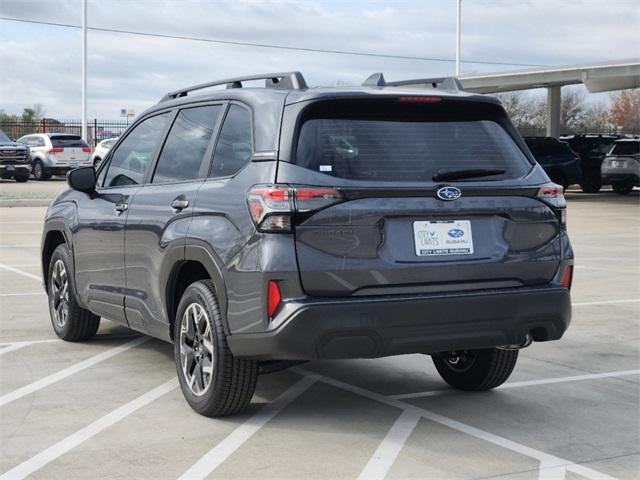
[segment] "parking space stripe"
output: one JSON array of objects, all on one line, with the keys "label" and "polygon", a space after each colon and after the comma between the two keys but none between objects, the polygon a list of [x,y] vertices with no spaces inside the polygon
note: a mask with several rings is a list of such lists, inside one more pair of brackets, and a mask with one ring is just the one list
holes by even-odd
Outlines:
[{"label": "parking space stripe", "polygon": [[26,277],[37,281],[40,282],[42,281],[42,277],[34,274],[29,273],[24,271],[4,264],[0,264],[0,268]]},{"label": "parking space stripe", "polygon": [[318,376],[305,372],[302,378],[273,401],[269,403],[239,426],[199,460],[182,475],[179,480],[192,480],[203,479],[211,473],[285,407],[302,394],[317,381]]},{"label": "parking space stripe", "polygon": [[4,405],[48,386],[72,375],[88,368],[145,342],[149,340],[149,337],[140,337],[114,348],[113,348],[52,374],[32,383],[17,389],[0,397],[0,406]]},{"label": "parking space stripe", "polygon": [[22,296],[43,295],[45,295],[44,289],[43,291],[32,292],[14,293],[4,293],[0,294],[0,297],[5,297]]},{"label": "parking space stripe", "polygon": [[405,410],[391,428],[372,456],[367,464],[359,476],[357,480],[383,480],[404,446],[407,440],[415,428],[421,416],[414,412]]},{"label": "parking space stripe", "polygon": [[601,301],[587,302],[582,302],[572,303],[573,308],[574,307],[589,306],[596,305],[619,304],[632,303],[636,303],[640,302],[640,298],[636,298],[632,299],[610,300]]},{"label": "parking space stripe", "polygon": [[[561,377],[506,383],[495,389],[504,389],[551,384],[600,379],[605,378],[612,378],[636,375],[640,375],[640,369],[635,370],[628,370],[589,374]],[[445,390],[437,390],[395,395],[391,395],[389,398],[399,400],[435,396],[445,394],[451,394],[457,390],[447,389]]]},{"label": "parking space stripe", "polygon": [[[313,375],[317,375],[320,381],[336,387],[400,409],[404,411],[408,411],[450,428],[486,441],[498,446],[538,460],[547,468],[563,467],[568,470],[593,480],[615,480],[613,477],[544,452],[472,426],[444,416],[423,408],[396,400],[375,392],[328,377],[308,372]],[[307,373],[305,369],[295,368],[294,370],[302,374]]]},{"label": "parking space stripe", "polygon": [[31,345],[44,343],[59,342],[59,339],[49,339],[45,340],[25,341],[4,344],[0,345],[0,355],[2,355]]},{"label": "parking space stripe", "polygon": [[159,386],[111,412],[46,449],[1,475],[0,480],[16,480],[24,478],[65,454],[82,443],[88,440],[102,431],[176,388],[179,384],[176,377]]},{"label": "parking space stripe", "polygon": [[567,471],[566,467],[551,466],[547,466],[543,461],[539,468],[539,473],[538,480],[565,480]]}]

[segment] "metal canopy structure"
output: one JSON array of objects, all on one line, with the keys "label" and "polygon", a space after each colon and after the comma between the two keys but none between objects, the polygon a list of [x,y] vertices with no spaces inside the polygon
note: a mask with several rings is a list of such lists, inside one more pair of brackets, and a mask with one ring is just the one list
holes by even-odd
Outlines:
[{"label": "metal canopy structure", "polygon": [[547,119],[547,136],[559,137],[560,131],[560,119],[561,87],[568,85],[584,84],[589,92],[594,93],[634,88],[640,88],[640,59],[623,60],[585,65],[578,65],[530,69],[507,72],[465,76],[459,78],[466,91],[481,93],[497,93],[542,88],[547,88],[547,97],[549,115]]}]

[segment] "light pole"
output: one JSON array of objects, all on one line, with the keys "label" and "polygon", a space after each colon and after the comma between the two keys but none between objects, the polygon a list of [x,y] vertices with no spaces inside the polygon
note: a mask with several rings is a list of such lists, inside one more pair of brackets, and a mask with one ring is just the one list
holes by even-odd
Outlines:
[{"label": "light pole", "polygon": [[81,135],[83,139],[87,140],[87,101],[86,97],[87,83],[87,0],[82,0],[82,85],[81,90],[82,104],[81,127]]},{"label": "light pole", "polygon": [[456,31],[456,43],[455,66],[455,74],[457,78],[460,74],[460,60],[461,38],[461,8],[462,0],[456,0],[457,4]]}]

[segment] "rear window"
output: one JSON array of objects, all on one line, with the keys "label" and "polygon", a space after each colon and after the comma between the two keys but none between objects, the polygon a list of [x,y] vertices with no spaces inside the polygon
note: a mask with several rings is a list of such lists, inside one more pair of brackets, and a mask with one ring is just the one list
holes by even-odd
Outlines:
[{"label": "rear window", "polygon": [[70,148],[77,147],[81,148],[84,147],[88,147],[88,144],[78,136],[68,135],[70,136],[56,136],[50,138],[53,148]]},{"label": "rear window", "polygon": [[615,143],[609,155],[635,155],[640,153],[640,142],[630,141],[620,142]]},{"label": "rear window", "polygon": [[341,178],[359,180],[431,182],[434,174],[456,170],[481,169],[504,170],[503,174],[485,177],[481,180],[496,180],[524,176],[531,168],[531,164],[500,123],[504,115],[498,106],[447,101],[429,104],[407,104],[393,99],[373,102],[322,102],[305,112],[297,143],[295,163],[308,169]]}]

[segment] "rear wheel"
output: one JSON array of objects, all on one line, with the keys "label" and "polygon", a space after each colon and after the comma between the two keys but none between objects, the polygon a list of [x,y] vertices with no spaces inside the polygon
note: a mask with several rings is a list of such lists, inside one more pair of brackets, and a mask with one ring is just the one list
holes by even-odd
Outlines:
[{"label": "rear wheel", "polygon": [[33,170],[33,174],[35,179],[40,181],[44,180],[48,180],[51,176],[51,175],[44,166],[40,160],[38,160],[34,163]]},{"label": "rear wheel", "polygon": [[493,389],[506,381],[514,369],[518,355],[518,350],[503,350],[494,348],[481,350],[469,350],[443,353],[432,355],[432,359],[438,372],[447,383],[457,389],[469,391],[481,391]]},{"label": "rear wheel", "polygon": [[228,346],[222,323],[222,318],[212,281],[198,281],[189,286],[183,295],[177,311],[174,329],[174,355],[180,385],[185,399],[196,412],[209,417],[216,417],[236,414],[244,409],[249,403],[255,390],[258,371],[258,362],[251,360],[234,357]]},{"label": "rear wheel", "polygon": [[61,244],[55,249],[50,261],[47,282],[47,287],[50,315],[53,328],[58,337],[67,341],[83,341],[92,338],[98,330],[100,317],[83,308],[77,303],[74,293],[73,283],[74,279],[71,256],[66,244]]},{"label": "rear wheel", "polygon": [[633,185],[634,186],[632,182],[623,182],[621,183],[614,183],[613,182],[612,187],[615,192],[616,193],[620,195],[626,195],[630,193],[633,189]]}]

